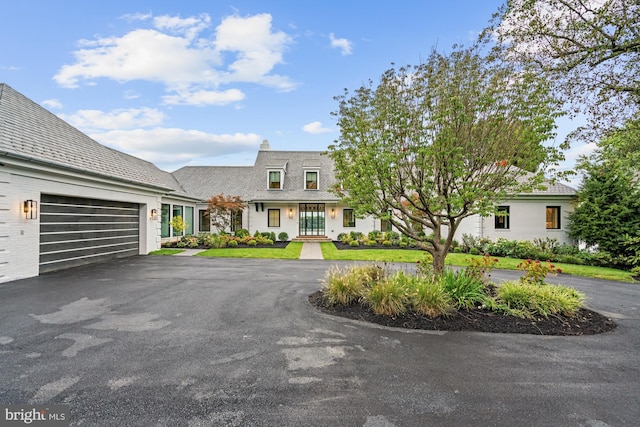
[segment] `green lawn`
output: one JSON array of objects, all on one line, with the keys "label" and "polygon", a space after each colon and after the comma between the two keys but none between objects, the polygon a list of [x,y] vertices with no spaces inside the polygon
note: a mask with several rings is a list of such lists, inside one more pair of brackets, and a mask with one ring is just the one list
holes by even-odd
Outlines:
[{"label": "green lawn", "polygon": [[[426,252],[418,250],[365,249],[349,250],[338,250],[333,243],[321,243],[323,257],[327,260],[341,260],[364,261],[391,262],[415,262],[424,258]],[[555,266],[561,269],[564,273],[579,276],[626,282],[633,282],[630,272],[610,268],[576,265],[572,264],[554,263]],[[466,260],[472,258],[481,258],[483,257],[466,254],[450,253],[446,259],[446,265],[461,266],[467,266]],[[509,270],[517,270],[517,265],[523,260],[510,258],[496,257],[499,260],[495,268]]]},{"label": "green lawn", "polygon": [[302,248],[302,242],[290,242],[285,249],[277,248],[224,248],[210,249],[195,255],[197,256],[210,257],[246,258],[261,258],[284,259],[298,259]]}]

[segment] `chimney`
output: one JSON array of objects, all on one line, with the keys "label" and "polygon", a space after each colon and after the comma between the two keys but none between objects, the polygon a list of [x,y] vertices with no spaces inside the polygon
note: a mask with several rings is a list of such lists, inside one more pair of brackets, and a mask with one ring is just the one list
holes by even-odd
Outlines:
[{"label": "chimney", "polygon": [[260,146],[259,150],[261,151],[265,151],[270,150],[270,146],[268,140],[266,139],[264,139]]}]

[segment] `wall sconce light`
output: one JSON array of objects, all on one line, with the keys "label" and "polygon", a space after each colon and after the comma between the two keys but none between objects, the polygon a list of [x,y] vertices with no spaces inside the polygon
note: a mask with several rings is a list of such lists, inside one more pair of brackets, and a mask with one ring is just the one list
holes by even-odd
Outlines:
[{"label": "wall sconce light", "polygon": [[25,219],[37,219],[37,201],[31,200],[25,200],[23,204],[23,212],[25,215]]},{"label": "wall sconce light", "polygon": [[331,218],[335,218],[335,213],[336,215],[335,208],[332,208],[330,214],[331,214]]},{"label": "wall sconce light", "polygon": [[289,218],[293,218],[294,212],[293,208],[289,208],[288,214],[289,216]]},{"label": "wall sconce light", "polygon": [[156,209],[152,209],[150,213],[150,219],[153,220],[157,220],[158,218],[158,210]]}]

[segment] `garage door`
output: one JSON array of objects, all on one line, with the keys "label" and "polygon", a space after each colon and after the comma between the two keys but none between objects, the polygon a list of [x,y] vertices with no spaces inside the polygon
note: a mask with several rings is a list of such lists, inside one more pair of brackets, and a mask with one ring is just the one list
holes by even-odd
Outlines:
[{"label": "garage door", "polygon": [[42,194],[40,204],[40,273],[127,256],[137,255],[139,251],[139,204],[49,195]]}]

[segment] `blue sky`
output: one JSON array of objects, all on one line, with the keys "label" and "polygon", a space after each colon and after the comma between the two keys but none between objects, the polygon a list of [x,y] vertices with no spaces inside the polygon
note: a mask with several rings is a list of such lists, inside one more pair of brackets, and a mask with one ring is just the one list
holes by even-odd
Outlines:
[{"label": "blue sky", "polygon": [[[340,134],[330,113],[338,107],[333,97],[377,78],[392,65],[418,64],[434,46],[445,51],[454,43],[469,43],[482,30],[502,2],[493,0],[332,1],[277,0],[261,1],[147,1],[23,0],[4,3],[0,39],[3,50],[0,60],[0,80],[61,117],[101,143],[142,158],[170,171],[185,165],[252,165],[261,140],[268,139],[273,150],[325,150]],[[571,123],[560,122],[559,136],[571,130]],[[569,162],[586,148],[578,147],[568,153]]]}]

